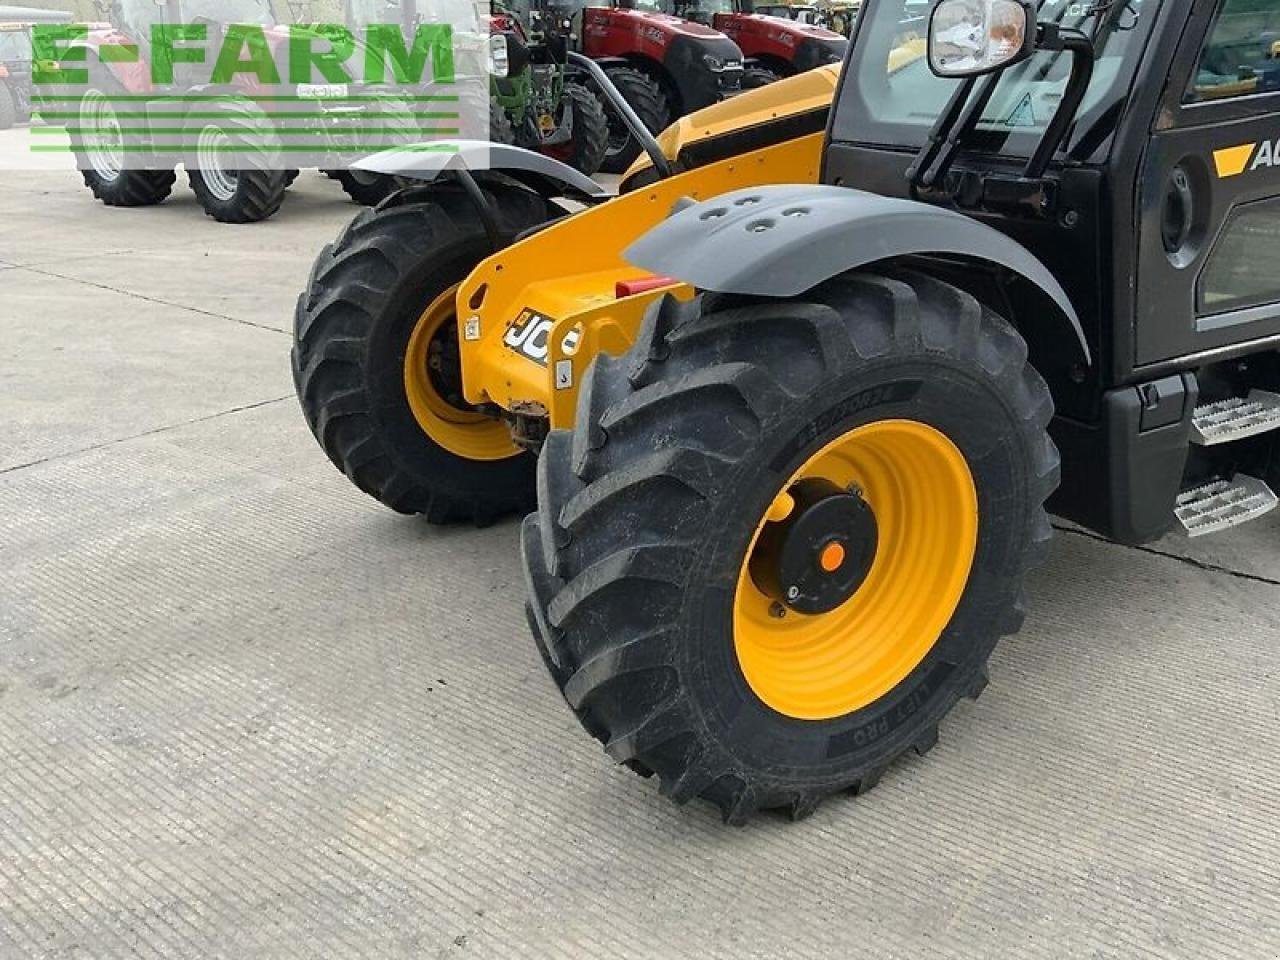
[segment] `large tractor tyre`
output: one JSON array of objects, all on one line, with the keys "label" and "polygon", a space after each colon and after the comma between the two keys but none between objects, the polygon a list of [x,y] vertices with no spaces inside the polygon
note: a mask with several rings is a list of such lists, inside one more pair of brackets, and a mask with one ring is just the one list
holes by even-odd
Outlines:
[{"label": "large tractor tyre", "polygon": [[288,186],[285,171],[226,170],[214,165],[188,170],[189,182],[199,204],[206,214],[221,223],[236,224],[256,223],[269,219],[280,209]]},{"label": "large tractor tyre", "polygon": [[229,101],[219,105],[218,116],[197,118],[188,124],[188,138],[196,147],[187,164],[189,183],[201,207],[207,215],[221,223],[244,224],[260,222],[270,218],[281,208],[290,182],[290,169],[284,166],[270,118],[254,105]]},{"label": "large tractor tyre", "polygon": [[571,139],[568,144],[557,148],[556,157],[586,175],[591,176],[599,171],[608,151],[610,135],[609,122],[603,107],[593,92],[581,84],[569,82],[564,85],[564,99],[572,112],[572,124]]},{"label": "large tractor tyre", "polygon": [[[464,521],[484,524],[504,514],[533,508],[535,457],[514,445],[507,425],[475,410],[463,401],[454,296],[457,286],[479,262],[493,252],[471,200],[456,186],[443,185],[402,191],[377,210],[364,211],[317,260],[308,287],[297,305],[292,362],[295,384],[308,425],[331,460],[359,488],[401,514],[423,514],[433,523]],[[517,186],[483,185],[506,242],[558,214],[546,200]]]},{"label": "large tractor tyre", "polygon": [[767,86],[782,79],[781,75],[773,70],[757,65],[751,65],[744,69],[740,85],[742,90],[749,90]]},{"label": "large tractor tyre", "polygon": [[18,110],[15,91],[11,90],[7,83],[0,81],[0,130],[11,129],[18,120]]},{"label": "large tractor tyre", "polygon": [[662,792],[680,804],[698,796],[717,804],[727,822],[741,823],[756,809],[783,808],[799,819],[836,790],[867,790],[898,755],[932,747],[940,721],[960,698],[980,694],[995,641],[1021,628],[1023,576],[1045,553],[1052,533],[1043,504],[1058,482],[1058,455],[1045,430],[1053,410],[1050,394],[1027,360],[1026,344],[1008,324],[957,288],[916,272],[846,274],[793,301],[668,301],[651,311],[629,355],[597,358],[583,383],[575,429],[550,434],[539,463],[539,511],[524,522],[523,559],[531,595],[530,620],[548,668],[575,715],[614,759],[660,779]]},{"label": "large tractor tyre", "polygon": [[[607,75],[649,131],[656,133],[667,127],[671,111],[666,96],[658,83],[641,71],[630,67],[605,67]],[[601,94],[599,98],[606,115],[609,129],[608,145],[599,169],[607,173],[624,173],[642,151],[640,144],[631,133],[622,119]]]},{"label": "large tractor tyre", "polygon": [[172,170],[126,170],[124,132],[111,97],[115,94],[114,90],[89,89],[79,100],[75,131],[69,138],[85,184],[96,198],[107,206],[124,207],[139,207],[156,205],[164,201],[171,193],[177,176]]},{"label": "large tractor tyre", "polygon": [[[389,150],[420,142],[423,136],[408,103],[396,100],[379,101],[366,121],[378,133],[372,137],[371,145],[383,150]],[[375,206],[400,188],[404,182],[400,178],[352,168],[325,170],[325,174],[339,183],[344,191],[356,203],[367,206]]]}]

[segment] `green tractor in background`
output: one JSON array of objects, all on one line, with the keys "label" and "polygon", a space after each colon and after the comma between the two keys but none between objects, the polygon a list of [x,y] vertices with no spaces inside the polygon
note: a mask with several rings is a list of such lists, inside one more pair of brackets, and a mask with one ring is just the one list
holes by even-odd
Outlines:
[{"label": "green tractor in background", "polygon": [[[474,35],[455,36],[460,71],[484,71],[489,77],[489,121],[486,135],[463,129],[460,137],[518,146],[554,157],[590,176],[599,170],[608,147],[608,122],[599,99],[577,77],[570,75],[567,63],[566,25],[533,11],[526,25],[509,9],[497,3],[474,6],[470,0],[450,0],[472,8],[476,25]],[[418,0],[346,0],[347,26],[357,29],[398,19],[407,35],[434,13]],[[343,182],[344,189],[366,193],[361,202],[376,203],[397,187],[392,180],[357,170],[330,171],[330,176]],[[463,118],[481,116],[483,103],[462,105]],[[464,23],[469,18],[460,13],[450,19]],[[368,183],[352,182],[362,178]]]},{"label": "green tractor in background", "polygon": [[494,37],[505,37],[509,69],[492,73],[492,97],[503,118],[491,122],[499,124],[505,120],[511,127],[510,139],[501,140],[553,157],[589,176],[599,171],[608,150],[609,124],[600,100],[568,66],[570,23],[538,9],[531,9],[527,25],[506,7],[495,4],[489,19]]}]

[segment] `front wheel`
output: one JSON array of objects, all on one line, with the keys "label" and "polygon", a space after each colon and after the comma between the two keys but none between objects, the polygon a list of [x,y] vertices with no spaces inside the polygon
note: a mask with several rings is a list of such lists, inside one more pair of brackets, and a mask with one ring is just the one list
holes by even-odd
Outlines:
[{"label": "front wheel", "polygon": [[1045,431],[1053,406],[1017,332],[967,294],[927,275],[905,272],[844,275],[793,301],[714,300],[683,306],[671,299],[652,311],[628,357],[598,357],[582,387],[574,432],[552,432],[539,459],[539,512],[525,523],[523,551],[535,636],[554,680],[582,724],[617,761],[658,776],[663,792],[679,803],[700,796],[718,805],[727,821],[741,822],[759,808],[783,808],[800,818],[833,791],[868,789],[897,755],[931,748],[941,720],[962,696],[976,696],[986,683],[986,664],[998,637],[1020,628],[1022,578],[1043,553],[1051,533],[1043,503],[1057,484],[1058,456]]},{"label": "front wheel", "polygon": [[[363,212],[319,258],[297,307],[292,362],[295,384],[308,425],[333,463],[359,488],[399,513],[423,514],[432,522],[469,521],[481,524],[507,513],[527,510],[533,504],[535,459],[513,443],[508,425],[465,403],[454,298],[457,286],[493,249],[470,199],[452,183],[402,191],[381,208]],[[490,183],[483,186],[506,241],[556,215],[544,199],[520,187]]]}]

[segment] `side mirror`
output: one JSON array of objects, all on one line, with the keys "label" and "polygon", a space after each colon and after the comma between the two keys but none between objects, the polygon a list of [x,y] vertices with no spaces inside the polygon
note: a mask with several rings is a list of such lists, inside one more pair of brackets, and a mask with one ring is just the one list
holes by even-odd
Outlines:
[{"label": "side mirror", "polygon": [[507,36],[503,34],[496,34],[489,37],[487,61],[487,72],[495,78],[505,78],[509,75],[510,67],[510,60]]},{"label": "side mirror", "polygon": [[931,16],[928,35],[928,61],[933,74],[945,78],[974,77],[998,71],[1028,58],[1035,51],[1036,13],[1034,5],[1028,0],[942,0],[935,7]]}]

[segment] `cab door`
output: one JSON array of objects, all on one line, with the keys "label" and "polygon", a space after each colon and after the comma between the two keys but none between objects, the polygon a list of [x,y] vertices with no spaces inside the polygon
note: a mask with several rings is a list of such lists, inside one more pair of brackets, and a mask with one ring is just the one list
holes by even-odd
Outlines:
[{"label": "cab door", "polygon": [[1196,0],[1171,70],[1138,185],[1140,218],[1134,364],[1139,367],[1280,334],[1280,0]]}]

